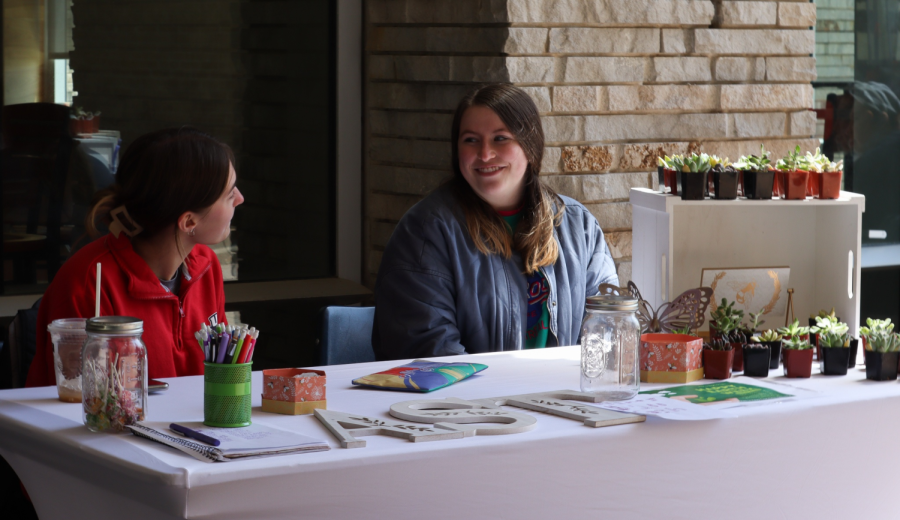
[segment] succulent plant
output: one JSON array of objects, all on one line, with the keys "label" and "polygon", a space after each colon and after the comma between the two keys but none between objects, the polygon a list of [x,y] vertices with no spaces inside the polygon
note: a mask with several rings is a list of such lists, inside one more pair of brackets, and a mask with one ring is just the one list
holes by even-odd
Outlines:
[{"label": "succulent plant", "polygon": [[826,348],[849,347],[849,327],[846,323],[840,322],[833,316],[827,315],[824,317],[816,316],[816,325],[810,328],[810,332],[819,334],[819,346]]},{"label": "succulent plant", "polygon": [[826,156],[820,153],[820,149],[818,147],[814,154],[807,152],[804,159],[809,171],[824,172],[830,172],[843,171],[843,161],[833,162]]},{"label": "succulent plant", "polygon": [[745,156],[741,156],[737,162],[733,165],[735,169],[745,171],[765,171],[769,169],[770,162],[769,158],[770,152],[765,151],[764,145],[760,144],[760,155],[758,156],[753,155]]},{"label": "succulent plant", "polygon": [[773,330],[770,329],[765,331],[758,336],[751,337],[751,342],[767,342],[778,341],[782,339],[782,335]]},{"label": "succulent plant", "polygon": [[671,164],[670,168],[685,173],[705,173],[709,171],[712,166],[710,162],[710,156],[706,154],[699,154],[693,153],[687,157],[676,155],[670,158],[666,157],[666,163]]},{"label": "succulent plant", "polygon": [[673,330],[674,335],[675,334],[681,334],[693,336],[698,337],[700,337],[691,330],[690,326],[685,326],[685,327],[681,329],[677,329]]},{"label": "succulent plant", "polygon": [[764,313],[764,308],[756,313],[748,313],[749,324],[746,330],[751,334],[758,331],[759,326],[766,322],[761,319]]},{"label": "succulent plant", "polygon": [[728,302],[727,298],[722,298],[722,302],[715,310],[711,312],[711,325],[717,330],[721,331],[722,327],[718,324],[726,318],[735,323],[735,328],[737,328],[743,319],[744,314],[742,310],[736,309],[734,308],[735,302]]},{"label": "succulent plant", "polygon": [[894,325],[889,318],[882,320],[875,320],[867,318],[865,327],[860,327],[860,334],[866,337],[866,350],[878,352],[891,352],[900,350],[900,335],[892,332]]},{"label": "succulent plant", "polygon": [[732,345],[728,342],[722,339],[717,339],[703,344],[703,349],[709,350],[713,350],[724,351],[732,350]]},{"label": "succulent plant", "polygon": [[836,317],[835,309],[836,308],[832,307],[830,312],[823,309],[818,311],[818,314],[812,314],[810,315],[810,319],[814,319],[817,317],[832,317],[832,318]]},{"label": "succulent plant", "polygon": [[799,320],[795,319],[793,323],[786,327],[778,328],[777,331],[779,333],[784,337],[792,339],[797,338],[800,336],[808,335],[809,331],[809,327],[801,327],[799,324]]},{"label": "succulent plant", "polygon": [[800,336],[793,336],[782,340],[782,344],[784,349],[793,350],[802,350],[811,349],[812,346],[807,339],[801,339]]},{"label": "succulent plant", "polygon": [[799,145],[796,145],[795,150],[776,162],[776,168],[783,171],[806,170],[807,168],[805,157],[801,154]]}]

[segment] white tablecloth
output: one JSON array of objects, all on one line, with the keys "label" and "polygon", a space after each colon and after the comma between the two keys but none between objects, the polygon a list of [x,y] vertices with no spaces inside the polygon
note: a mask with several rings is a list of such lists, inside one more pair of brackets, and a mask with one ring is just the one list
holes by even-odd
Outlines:
[{"label": "white tablecloth", "polygon": [[[41,518],[318,518],[627,518],[897,518],[897,438],[900,427],[900,383],[865,381],[863,371],[852,368],[848,376],[787,380],[773,370],[768,381],[786,383],[817,391],[814,398],[731,409],[739,417],[709,421],[683,422],[651,418],[642,423],[595,429],[567,419],[537,413],[538,427],[527,433],[418,443],[387,437],[366,437],[368,447],[344,450],[314,417],[266,414],[260,410],[261,372],[253,373],[254,421],[329,440],[332,451],[214,464],[202,463],[172,449],[127,435],[93,434],[81,425],[81,406],[58,402],[54,387],[0,391],[0,452],[20,475]],[[392,403],[421,398],[480,398],[578,388],[578,348],[566,347],[534,351],[512,352],[453,358],[488,364],[488,370],[456,385],[426,395],[352,388],[350,379],[401,364],[388,362],[328,367],[327,408],[389,419],[388,410]],[[171,422],[202,420],[202,377],[169,378],[170,390],[150,397],[147,420]]]}]

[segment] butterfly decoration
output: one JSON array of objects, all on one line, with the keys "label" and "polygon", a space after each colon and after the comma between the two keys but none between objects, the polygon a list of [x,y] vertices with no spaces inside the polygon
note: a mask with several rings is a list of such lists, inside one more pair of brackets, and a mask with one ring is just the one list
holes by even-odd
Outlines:
[{"label": "butterfly decoration", "polygon": [[642,332],[654,332],[671,333],[677,330],[686,328],[697,329],[704,324],[707,310],[714,291],[706,286],[686,291],[670,302],[663,303],[655,312],[648,302],[642,298],[638,288],[633,282],[629,281],[627,287],[621,287],[610,284],[603,284],[599,285],[600,294],[621,295],[629,295],[638,299],[638,320],[641,326]]}]

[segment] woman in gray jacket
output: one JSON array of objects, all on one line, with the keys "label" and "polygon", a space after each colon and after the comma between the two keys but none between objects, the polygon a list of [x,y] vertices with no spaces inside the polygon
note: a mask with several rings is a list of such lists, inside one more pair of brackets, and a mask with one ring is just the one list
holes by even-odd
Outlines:
[{"label": "woman in gray jacket", "polygon": [[478,87],[459,102],[451,128],[453,178],[408,211],[400,221],[385,250],[375,290],[376,309],[372,340],[377,359],[403,359],[578,344],[586,297],[596,294],[600,283],[619,284],[615,267],[596,218],[575,200],[556,194],[538,178],[544,149],[544,136],[538,110],[529,96],[519,88],[501,83]]}]

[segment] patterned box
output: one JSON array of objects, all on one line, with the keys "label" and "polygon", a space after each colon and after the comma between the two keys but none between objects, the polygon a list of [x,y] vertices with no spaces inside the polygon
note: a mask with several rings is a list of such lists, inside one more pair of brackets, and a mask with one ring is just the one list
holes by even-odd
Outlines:
[{"label": "patterned box", "polygon": [[312,413],[314,409],[326,409],[326,373],[320,370],[306,369],[276,369],[263,371],[263,389],[262,410],[266,412],[295,415]]},{"label": "patterned box", "polygon": [[649,333],[641,335],[640,359],[641,381],[649,383],[685,383],[701,379],[703,375],[702,358],[702,350],[703,340],[698,337],[681,334],[665,334]]}]

